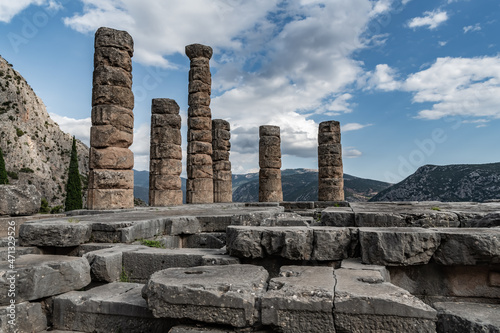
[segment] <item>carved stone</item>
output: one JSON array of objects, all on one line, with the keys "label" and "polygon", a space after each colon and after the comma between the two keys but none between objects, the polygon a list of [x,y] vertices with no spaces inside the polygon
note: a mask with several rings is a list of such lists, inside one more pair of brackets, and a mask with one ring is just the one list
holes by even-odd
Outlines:
[{"label": "carved stone", "polygon": [[343,172],[342,153],[341,140],[340,123],[336,121],[326,121],[319,124],[318,139],[318,165],[319,169],[318,184],[318,201],[344,201],[344,195]]}]

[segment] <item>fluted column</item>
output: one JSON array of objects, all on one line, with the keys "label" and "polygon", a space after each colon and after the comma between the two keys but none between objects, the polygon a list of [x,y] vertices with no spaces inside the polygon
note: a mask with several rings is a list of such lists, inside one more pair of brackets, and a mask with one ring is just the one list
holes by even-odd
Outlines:
[{"label": "fluted column", "polygon": [[259,131],[260,140],[259,141],[259,165],[260,169],[259,174],[259,202],[278,202],[283,201],[283,196],[281,178],[281,152],[280,127],[267,125],[265,126],[260,126]]},{"label": "fluted column", "polygon": [[341,138],[340,123],[337,121],[326,121],[319,124],[318,141],[318,165],[319,169],[318,188],[318,201],[344,201],[343,167],[342,156]]}]

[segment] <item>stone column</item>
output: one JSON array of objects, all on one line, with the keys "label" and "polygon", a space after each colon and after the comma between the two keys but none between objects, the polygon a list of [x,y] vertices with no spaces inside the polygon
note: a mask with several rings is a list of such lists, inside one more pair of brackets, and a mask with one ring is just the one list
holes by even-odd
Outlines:
[{"label": "stone column", "polygon": [[149,206],[158,206],[182,205],[183,201],[182,195],[180,175],[182,171],[181,126],[181,118],[179,114],[180,109],[177,103],[171,99],[152,99],[152,105],[150,151],[150,169],[149,192]]},{"label": "stone column", "polygon": [[211,83],[211,76],[209,62],[213,52],[210,47],[199,44],[192,44],[185,47],[185,52],[191,61],[189,74],[188,121],[187,184],[186,203],[213,203],[213,180],[212,157],[212,125],[210,105]]},{"label": "stone column", "polygon": [[133,153],[128,149],[133,142],[133,130],[134,118],[133,114],[134,102],[134,96],[132,92],[132,67],[131,58],[133,54],[133,38],[125,31],[120,31],[107,28],[99,28],[95,35],[95,44],[92,101],[92,122],[90,142],[88,209],[109,209],[132,208],[134,204],[133,188],[134,184],[133,169]]},{"label": "stone column", "polygon": [[213,152],[212,156],[213,164],[213,175],[214,197],[214,202],[232,202],[232,181],[231,164],[229,160],[230,150],[230,126],[229,122],[221,119],[216,119],[212,121],[212,140]]},{"label": "stone column", "polygon": [[319,169],[318,188],[318,201],[344,201],[343,174],[342,152],[341,141],[340,123],[337,121],[326,121],[321,123],[320,122],[318,136],[318,165]]},{"label": "stone column", "polygon": [[277,126],[271,126],[260,126],[259,131],[260,140],[259,141],[259,165],[260,169],[259,174],[259,202],[278,202],[283,201],[283,196],[281,178],[281,151],[280,128]]}]

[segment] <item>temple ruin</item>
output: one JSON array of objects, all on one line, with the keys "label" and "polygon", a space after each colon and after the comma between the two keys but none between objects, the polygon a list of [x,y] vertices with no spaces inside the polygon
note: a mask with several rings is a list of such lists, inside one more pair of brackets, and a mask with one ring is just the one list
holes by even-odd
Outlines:
[{"label": "temple ruin", "polygon": [[318,201],[344,201],[343,169],[340,122],[337,121],[326,121],[319,124],[318,139]]},{"label": "temple ruin", "polygon": [[281,149],[280,128],[277,126],[265,125],[259,127],[259,165],[260,169],[259,174],[259,202],[278,202],[283,201],[283,196],[281,178]]}]

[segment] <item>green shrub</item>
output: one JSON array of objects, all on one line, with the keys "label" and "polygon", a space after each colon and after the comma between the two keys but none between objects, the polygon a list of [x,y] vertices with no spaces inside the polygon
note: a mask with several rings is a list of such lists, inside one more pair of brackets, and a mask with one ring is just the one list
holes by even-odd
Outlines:
[{"label": "green shrub", "polygon": [[24,135],[26,133],[20,129],[16,127],[16,133],[18,137],[20,137]]},{"label": "green shrub", "polygon": [[64,207],[61,205],[57,205],[59,206],[55,206],[50,209],[50,214],[58,214],[63,212],[64,211]]},{"label": "green shrub", "polygon": [[45,214],[51,213],[50,212],[50,208],[48,202],[45,198],[42,198],[41,200],[40,213]]},{"label": "green shrub", "polygon": [[155,240],[149,240],[141,239],[140,242],[143,245],[150,247],[161,248],[165,248],[163,244],[159,241]]},{"label": "green shrub", "polygon": [[17,173],[12,171],[8,171],[7,174],[11,179],[18,180],[19,178]]},{"label": "green shrub", "polygon": [[28,167],[24,167],[19,170],[19,171],[23,173],[34,173],[34,170]]},{"label": "green shrub", "polygon": [[0,147],[0,185],[3,184],[9,184],[8,175],[7,170],[6,172],[5,162],[3,157],[3,153]]}]

